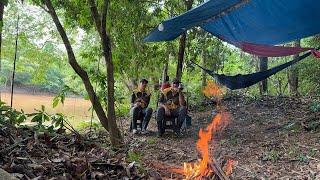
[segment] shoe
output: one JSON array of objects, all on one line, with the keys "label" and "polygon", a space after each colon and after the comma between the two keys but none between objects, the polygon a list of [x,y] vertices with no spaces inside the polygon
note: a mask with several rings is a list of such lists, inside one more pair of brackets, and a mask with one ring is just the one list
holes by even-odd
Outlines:
[{"label": "shoe", "polygon": [[149,131],[144,129],[141,131],[141,133],[142,135],[149,134]]},{"label": "shoe", "polygon": [[159,132],[157,132],[157,137],[162,137],[163,133]]},{"label": "shoe", "polygon": [[137,129],[133,129],[132,132],[132,134],[137,134],[138,133]]},{"label": "shoe", "polygon": [[180,130],[176,130],[175,132],[174,130],[174,133],[177,137],[181,137],[182,135],[181,131]]}]

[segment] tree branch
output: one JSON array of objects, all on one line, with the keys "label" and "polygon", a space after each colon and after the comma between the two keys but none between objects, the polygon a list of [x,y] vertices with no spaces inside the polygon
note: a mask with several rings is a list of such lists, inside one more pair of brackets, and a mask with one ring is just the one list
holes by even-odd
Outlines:
[{"label": "tree branch", "polygon": [[93,21],[94,20],[98,31],[101,37],[101,18],[97,8],[96,4],[94,0],[88,0],[88,4],[89,4],[90,11],[93,17]]},{"label": "tree branch", "polygon": [[102,16],[101,21],[102,31],[105,31],[104,33],[106,33],[106,25],[107,16],[109,5],[109,0],[104,0],[104,5],[102,11]]}]

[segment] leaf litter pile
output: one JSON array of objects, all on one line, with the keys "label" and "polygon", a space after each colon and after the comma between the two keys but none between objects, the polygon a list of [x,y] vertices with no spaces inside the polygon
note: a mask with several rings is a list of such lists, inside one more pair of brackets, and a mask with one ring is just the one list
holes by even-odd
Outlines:
[{"label": "leaf litter pile", "polygon": [[17,129],[13,127],[0,126],[0,167],[15,177],[21,179],[95,179],[134,179],[143,177],[133,163],[127,163],[125,160],[126,154],[123,152],[115,152],[111,150],[106,133],[101,132],[94,134],[77,135],[45,134],[36,135],[30,128]]},{"label": "leaf litter pile", "polygon": [[[181,168],[184,162],[196,162],[199,158],[199,154],[196,149],[199,129],[207,126],[211,121],[213,115],[217,113],[213,105],[200,105],[191,109],[192,126],[186,129],[179,138],[169,131],[160,138],[156,137],[156,123],[153,117],[149,125],[151,133],[147,135],[133,135],[127,131],[130,118],[126,117],[119,120],[123,126],[123,131],[126,147],[118,152],[111,151],[107,132],[96,132],[92,134],[75,135],[55,134],[36,134],[28,128],[18,128],[0,125],[0,167],[15,177],[21,179],[101,179],[183,179],[183,176],[170,171],[171,168]],[[320,179],[320,109],[313,110],[311,105],[314,99],[300,98],[270,97],[263,97],[259,99],[255,99],[239,96],[226,96],[222,102],[225,110],[231,114],[230,123],[224,131],[214,136],[215,141],[210,146],[209,150],[222,167],[229,158],[237,162],[230,177],[230,179]]]}]

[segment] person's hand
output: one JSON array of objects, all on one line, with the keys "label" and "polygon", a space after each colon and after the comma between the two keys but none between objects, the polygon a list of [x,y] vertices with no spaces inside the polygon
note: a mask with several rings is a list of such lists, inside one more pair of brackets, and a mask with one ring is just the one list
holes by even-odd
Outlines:
[{"label": "person's hand", "polygon": [[136,102],[135,105],[136,107],[140,107],[141,106],[141,102]]},{"label": "person's hand", "polygon": [[166,105],[165,107],[164,105],[165,113],[166,116],[170,116],[171,114],[169,109]]},{"label": "person's hand", "polygon": [[172,89],[173,94],[179,93],[179,89],[175,87],[173,88]]}]

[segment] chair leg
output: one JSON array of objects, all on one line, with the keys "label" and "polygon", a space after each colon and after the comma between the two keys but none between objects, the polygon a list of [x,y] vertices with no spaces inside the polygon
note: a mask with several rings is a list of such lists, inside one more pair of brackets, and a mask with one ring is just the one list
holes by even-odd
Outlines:
[{"label": "chair leg", "polygon": [[166,122],[165,118],[162,122],[161,133],[164,134],[165,132]]}]

